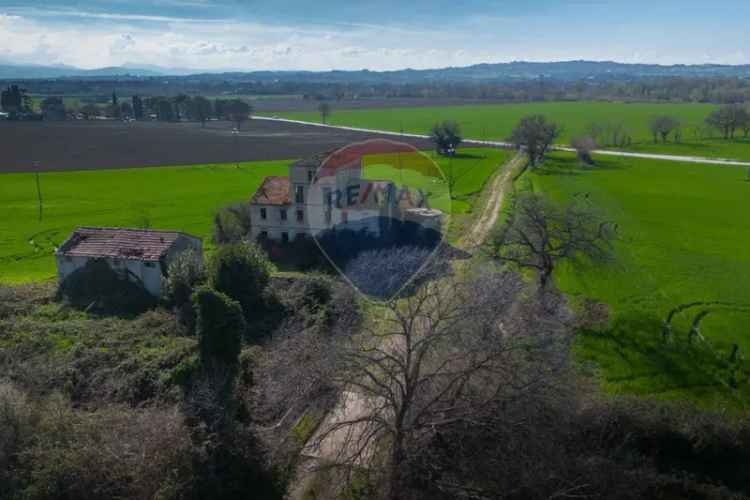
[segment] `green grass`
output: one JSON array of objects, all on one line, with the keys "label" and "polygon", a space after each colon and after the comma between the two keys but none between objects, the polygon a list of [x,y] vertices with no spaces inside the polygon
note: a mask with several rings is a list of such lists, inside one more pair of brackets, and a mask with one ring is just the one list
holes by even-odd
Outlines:
[{"label": "green grass", "polygon": [[288,161],[242,163],[238,169],[235,165],[205,165],[114,170],[43,173],[40,177],[44,203],[43,220],[39,221],[36,187],[33,174],[0,174],[0,205],[4,208],[0,221],[0,282],[14,283],[44,280],[55,276],[54,249],[78,226],[115,226],[181,230],[209,240],[215,211],[224,205],[249,199],[266,175],[286,175]]},{"label": "green grass", "polygon": [[[624,124],[635,142],[630,149],[644,151],[676,154],[733,158],[750,160],[750,139],[727,141],[720,139],[700,139],[693,131],[716,106],[711,104],[681,103],[676,104],[640,103],[635,104],[600,102],[547,102],[542,103],[495,104],[439,107],[414,107],[348,110],[334,110],[328,120],[330,124],[426,134],[434,123],[443,120],[455,120],[461,125],[465,136],[470,138],[503,140],[509,137],[514,126],[522,117],[531,114],[542,114],[565,127],[559,142],[568,143],[571,137],[582,133],[591,122],[620,122]],[[683,123],[683,144],[654,144],[648,128],[650,117],[665,114],[677,117]],[[277,114],[282,117],[309,121],[320,121],[319,112],[287,112]]]},{"label": "green grass", "polygon": [[[610,305],[611,322],[607,327],[583,332],[579,335],[576,350],[579,359],[595,373],[599,374],[608,391],[653,395],[665,398],[689,398],[708,407],[743,406],[750,401],[749,363],[730,364],[728,360],[733,343],[740,345],[742,357],[750,357],[750,312],[735,307],[717,308],[702,322],[701,329],[706,341],[688,343],[687,338],[693,318],[705,308],[696,307],[676,316],[672,341],[662,343],[662,324],[672,307],[697,301],[715,301],[750,304],[750,183],[744,168],[629,159],[598,158],[596,169],[581,169],[572,155],[556,154],[537,171],[526,175],[535,189],[559,201],[570,200],[577,193],[588,192],[592,202],[619,224],[621,237],[617,244],[617,260],[603,267],[583,265],[561,267],[556,273],[556,280],[561,289],[575,298],[589,297]],[[731,373],[739,366],[735,376],[739,383],[738,391],[728,387]]]}]

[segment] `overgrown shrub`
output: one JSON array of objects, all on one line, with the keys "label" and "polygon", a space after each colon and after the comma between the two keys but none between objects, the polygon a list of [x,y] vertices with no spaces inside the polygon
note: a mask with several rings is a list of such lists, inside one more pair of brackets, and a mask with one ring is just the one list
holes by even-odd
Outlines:
[{"label": "overgrown shrub", "polygon": [[194,481],[191,485],[192,498],[239,499],[251,498],[255,500],[281,500],[284,496],[284,485],[280,477],[269,467],[261,444],[250,427],[236,424],[224,431],[213,435],[208,435],[198,432],[194,434],[194,439],[201,443],[203,452],[194,456],[193,466],[194,470]]},{"label": "overgrown shrub", "polygon": [[7,381],[0,380],[0,493],[15,490],[20,486],[20,479],[18,475],[18,455],[33,434],[35,415],[28,397]]},{"label": "overgrown shrub", "polygon": [[284,269],[291,269],[305,272],[315,270],[322,272],[335,272],[335,270],[323,254],[318,245],[312,237],[306,236],[299,236],[287,243],[280,242],[267,238],[259,237],[257,243],[267,254],[273,263]]},{"label": "overgrown shrub", "polygon": [[53,292],[49,283],[36,283],[34,284],[15,286],[7,286],[0,284],[0,320],[14,316],[29,313],[38,306],[50,302]]},{"label": "overgrown shrub", "polygon": [[213,241],[218,245],[239,243],[246,239],[250,233],[251,229],[251,210],[249,204],[243,203],[238,203],[221,209],[214,217],[214,224]]},{"label": "overgrown shrub", "polygon": [[176,498],[188,492],[192,474],[190,435],[182,417],[175,408],[134,409],[114,406],[101,408],[95,412],[74,409],[64,397],[58,394],[34,402],[8,383],[0,382],[0,497],[5,498],[46,499],[155,498]]},{"label": "overgrown shrub", "polygon": [[115,270],[103,259],[91,259],[87,264],[70,274],[61,284],[58,292],[60,297],[74,307],[101,314],[130,315],[136,315],[154,307],[157,301],[135,278],[124,271]]},{"label": "overgrown shrub", "polygon": [[209,281],[213,288],[235,300],[241,305],[244,314],[247,319],[262,310],[263,300],[263,293],[270,279],[271,265],[262,249],[254,244],[244,243],[221,246],[212,257],[209,268]]},{"label": "overgrown shrub", "polygon": [[52,304],[38,306],[27,315],[19,315],[7,320],[0,320],[0,374],[13,381],[35,397],[58,391],[64,392],[77,404],[87,405],[96,402],[118,403],[141,405],[152,400],[173,401],[179,396],[180,381],[172,373],[183,360],[197,354],[197,343],[194,338],[178,337],[174,315],[163,309],[150,310],[134,319],[112,317],[96,318],[64,307],[56,306],[59,311],[55,312]]},{"label": "overgrown shrub", "polygon": [[608,498],[639,500],[643,498],[668,500],[687,498],[711,500],[748,498],[750,494],[750,424],[746,421],[729,421],[717,414],[705,413],[686,405],[646,401],[633,398],[586,402],[583,409],[571,400],[560,399],[521,404],[510,404],[494,413],[491,420],[456,426],[431,438],[409,464],[412,494],[408,498],[438,500],[462,497],[471,492],[482,498]]},{"label": "overgrown shrub", "polygon": [[163,280],[164,300],[174,308],[179,329],[183,334],[193,334],[195,327],[195,314],[191,299],[192,295],[197,287],[206,281],[206,271],[201,255],[190,249],[177,256],[170,264],[167,271],[167,275]]},{"label": "overgrown shrub", "polygon": [[201,287],[193,294],[193,301],[197,317],[197,329],[201,360],[206,367],[222,366],[227,367],[236,367],[242,345],[242,337],[246,326],[240,304],[223,294],[207,287]]},{"label": "overgrown shrub", "polygon": [[296,314],[300,313],[309,317],[320,317],[328,321],[327,307],[333,296],[334,280],[327,276],[320,274],[309,274],[297,279],[293,279],[289,285],[285,286],[283,290],[276,290],[281,304],[286,308],[289,313]]}]

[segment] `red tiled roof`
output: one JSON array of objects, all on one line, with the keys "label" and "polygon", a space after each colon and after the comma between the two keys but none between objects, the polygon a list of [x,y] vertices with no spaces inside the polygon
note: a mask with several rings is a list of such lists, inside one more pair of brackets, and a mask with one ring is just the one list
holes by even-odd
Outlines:
[{"label": "red tiled roof", "polygon": [[265,178],[263,182],[251,199],[251,204],[272,205],[286,205],[291,203],[290,190],[290,182],[288,177],[282,176],[270,176]]},{"label": "red tiled roof", "polygon": [[173,231],[161,231],[120,228],[103,228],[83,227],[77,229],[67,241],[58,249],[58,254],[73,257],[104,257],[150,261],[157,261],[167,252],[182,233]]}]

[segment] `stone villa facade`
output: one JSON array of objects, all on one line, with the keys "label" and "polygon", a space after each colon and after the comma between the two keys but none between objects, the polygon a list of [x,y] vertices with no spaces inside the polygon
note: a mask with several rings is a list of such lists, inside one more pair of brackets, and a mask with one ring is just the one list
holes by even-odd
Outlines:
[{"label": "stone villa facade", "polygon": [[392,181],[368,179],[363,178],[361,159],[357,156],[351,164],[330,168],[324,164],[330,153],[324,153],[289,165],[289,176],[268,176],[250,200],[252,226],[251,239],[265,238],[282,242],[292,241],[298,237],[314,235],[329,229],[349,229],[355,231],[366,230],[377,236],[382,229],[379,224],[388,219],[408,220],[438,228],[442,220],[442,212],[424,207],[411,207],[399,200],[398,188]]}]

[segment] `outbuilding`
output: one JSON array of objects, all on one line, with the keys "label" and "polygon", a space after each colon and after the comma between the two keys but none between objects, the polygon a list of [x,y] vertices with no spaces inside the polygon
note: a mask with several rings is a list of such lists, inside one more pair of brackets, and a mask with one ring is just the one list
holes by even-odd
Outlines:
[{"label": "outbuilding", "polygon": [[179,254],[189,249],[202,253],[202,243],[199,238],[182,232],[154,230],[120,228],[82,227],[75,230],[72,234],[56,251],[56,258],[59,282],[61,283],[74,272],[83,267],[92,259],[104,259],[115,271],[123,271],[135,281],[139,281],[150,294],[160,298],[162,277],[166,272],[170,262]]}]

